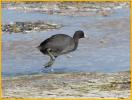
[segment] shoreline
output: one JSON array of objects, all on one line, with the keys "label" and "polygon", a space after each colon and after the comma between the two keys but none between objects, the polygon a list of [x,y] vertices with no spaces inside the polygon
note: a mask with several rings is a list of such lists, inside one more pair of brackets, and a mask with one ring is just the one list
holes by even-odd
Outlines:
[{"label": "shoreline", "polygon": [[69,98],[74,98],[78,97],[83,98],[108,98],[125,98],[129,97],[130,93],[130,72],[128,71],[124,71],[126,72],[110,73],[106,73],[90,72],[84,73],[86,72],[74,73],[58,73],[46,74],[30,75],[26,75],[11,77],[7,77],[3,79],[2,78],[3,84],[3,97],[6,98],[51,98],[60,98],[64,97]]},{"label": "shoreline", "polygon": [[16,3],[18,2],[12,3],[5,3],[3,2],[2,8],[13,10],[16,10],[28,12],[33,12],[46,13],[50,15],[55,14],[55,15],[68,16],[98,16],[96,15],[103,16],[109,16],[114,13],[116,12],[113,10],[127,8],[129,7],[129,2],[120,3],[116,2],[117,3],[113,2],[100,2],[102,3],[94,2],[78,2],[80,3],[76,2],[69,2],[65,3],[61,2],[37,2],[31,3],[33,2],[25,3],[27,2]]}]

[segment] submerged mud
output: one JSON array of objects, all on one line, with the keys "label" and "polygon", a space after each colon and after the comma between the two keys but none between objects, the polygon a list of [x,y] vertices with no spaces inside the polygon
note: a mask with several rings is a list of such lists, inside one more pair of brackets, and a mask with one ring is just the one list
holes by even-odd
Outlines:
[{"label": "submerged mud", "polygon": [[2,30],[3,32],[12,33],[23,33],[34,32],[47,31],[61,28],[62,26],[63,25],[59,25],[52,23],[48,23],[40,21],[36,21],[38,22],[16,22],[2,25]]}]

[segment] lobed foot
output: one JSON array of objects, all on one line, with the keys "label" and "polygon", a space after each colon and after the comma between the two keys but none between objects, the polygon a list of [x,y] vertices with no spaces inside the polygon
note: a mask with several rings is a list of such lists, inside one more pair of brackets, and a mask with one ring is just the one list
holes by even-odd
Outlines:
[{"label": "lobed foot", "polygon": [[55,69],[51,68],[51,72],[54,72],[54,70]]},{"label": "lobed foot", "polygon": [[55,70],[51,67],[46,67],[48,68],[43,67],[40,71],[40,72],[45,73],[55,72],[53,71]]}]

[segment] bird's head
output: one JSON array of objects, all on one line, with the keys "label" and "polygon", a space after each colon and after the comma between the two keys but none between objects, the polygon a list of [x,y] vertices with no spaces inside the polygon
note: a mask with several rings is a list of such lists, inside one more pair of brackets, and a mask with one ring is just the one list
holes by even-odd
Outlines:
[{"label": "bird's head", "polygon": [[85,38],[86,37],[83,31],[79,30],[75,32],[73,38],[75,39],[79,38],[77,39],[81,38]]}]

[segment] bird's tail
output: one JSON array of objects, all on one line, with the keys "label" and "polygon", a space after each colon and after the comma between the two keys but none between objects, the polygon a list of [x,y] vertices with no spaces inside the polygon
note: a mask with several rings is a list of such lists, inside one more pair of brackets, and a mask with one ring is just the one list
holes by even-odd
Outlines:
[{"label": "bird's tail", "polygon": [[35,47],[40,50],[43,48],[40,46]]}]

